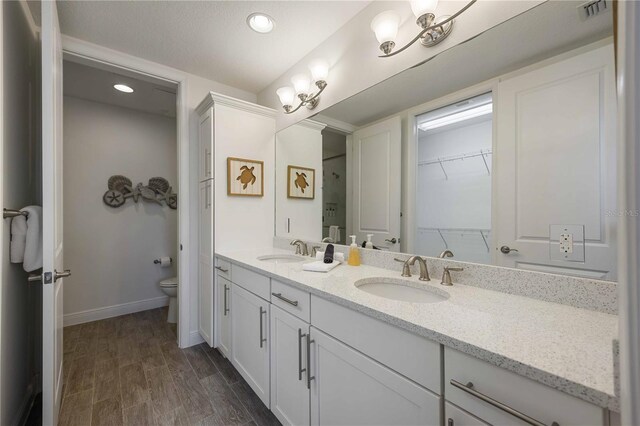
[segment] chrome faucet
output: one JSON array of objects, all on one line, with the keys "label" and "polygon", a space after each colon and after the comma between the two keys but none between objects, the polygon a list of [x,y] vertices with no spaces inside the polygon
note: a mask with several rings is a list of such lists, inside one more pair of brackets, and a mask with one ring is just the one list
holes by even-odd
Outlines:
[{"label": "chrome faucet", "polygon": [[395,260],[399,262],[404,262],[403,269],[401,276],[406,277],[411,277],[410,267],[414,265],[417,260],[420,268],[420,273],[419,280],[424,281],[430,281],[430,279],[426,262],[422,257],[415,255],[405,261],[396,258]]},{"label": "chrome faucet", "polygon": [[296,246],[296,250],[295,254],[301,255],[304,256],[308,256],[308,248],[305,242],[301,240],[297,239],[293,240],[289,245]]},{"label": "chrome faucet", "polygon": [[331,238],[330,237],[326,237],[321,240],[322,243],[332,243],[332,244],[336,242]]},{"label": "chrome faucet", "polygon": [[455,257],[454,256],[453,252],[447,249],[447,250],[444,251],[440,253],[439,258],[451,257]]},{"label": "chrome faucet", "polygon": [[457,267],[445,267],[443,273],[442,279],[441,281],[441,285],[450,286],[454,285],[453,284],[450,273],[450,271],[463,271],[464,269],[465,268]]}]

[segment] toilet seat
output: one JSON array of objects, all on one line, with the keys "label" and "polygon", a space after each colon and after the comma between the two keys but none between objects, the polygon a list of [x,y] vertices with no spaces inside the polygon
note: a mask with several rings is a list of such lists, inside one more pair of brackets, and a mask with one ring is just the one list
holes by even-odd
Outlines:
[{"label": "toilet seat", "polygon": [[177,277],[173,277],[163,280],[161,280],[159,284],[160,287],[168,288],[173,287],[177,287],[178,283]]}]

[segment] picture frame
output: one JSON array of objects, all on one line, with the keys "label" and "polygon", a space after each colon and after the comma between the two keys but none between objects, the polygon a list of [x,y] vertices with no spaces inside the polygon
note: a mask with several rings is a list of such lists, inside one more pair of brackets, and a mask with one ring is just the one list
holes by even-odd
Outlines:
[{"label": "picture frame", "polygon": [[289,164],[287,172],[287,197],[294,199],[304,199],[313,200],[315,197],[315,169],[300,166],[290,165]]},{"label": "picture frame", "polygon": [[246,159],[233,157],[227,157],[227,196],[251,196],[260,197],[264,196],[264,162],[259,160]]}]

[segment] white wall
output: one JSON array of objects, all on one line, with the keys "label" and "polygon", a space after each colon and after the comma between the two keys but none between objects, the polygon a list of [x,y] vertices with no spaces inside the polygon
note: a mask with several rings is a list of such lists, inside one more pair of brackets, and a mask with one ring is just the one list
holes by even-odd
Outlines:
[{"label": "white wall", "polygon": [[[402,53],[390,58],[379,58],[380,52],[377,41],[369,25],[375,15],[384,10],[393,9],[401,13],[402,21],[398,34],[397,47],[401,46],[415,36],[419,32],[408,2],[376,1],[371,3],[339,30],[313,50],[274,82],[258,94],[258,103],[279,110],[277,128],[282,129],[304,118],[308,117],[419,63],[423,62],[446,50],[479,34],[541,3],[537,0],[507,1],[484,0],[476,3],[456,20],[455,27],[449,38],[436,46],[427,49],[417,43]],[[290,84],[291,75],[302,72],[308,73],[307,65],[315,58],[325,58],[331,66],[327,87],[323,93],[318,107],[313,110],[302,109],[293,114],[285,115],[275,92],[280,87]],[[437,15],[453,14],[466,3],[456,1],[440,2]]]},{"label": "white wall", "polygon": [[[291,237],[314,241],[320,241],[322,237],[322,204],[323,196],[322,181],[323,165],[322,160],[323,138],[321,131],[324,126],[313,125],[309,126],[304,121],[277,133],[276,140],[276,183],[275,187],[276,197],[276,235],[282,237]],[[287,198],[288,165],[310,168],[315,169],[315,196],[314,200]],[[287,218],[290,222],[290,226],[287,230]]]},{"label": "white wall", "polygon": [[[238,249],[272,247],[274,233],[275,199],[275,121],[272,116],[260,115],[225,105],[216,104],[215,111],[215,249]],[[264,197],[231,196],[227,195],[227,157],[233,157],[260,160],[264,162]]]},{"label": "white wall", "polygon": [[[2,207],[17,209],[38,202],[36,181],[39,176],[35,169],[38,153],[35,100],[39,89],[37,78],[39,59],[39,50],[32,20],[24,2],[3,2],[0,6],[2,22],[0,39],[2,43],[2,140],[0,147],[1,186],[0,190]],[[40,283],[29,284],[21,264],[9,264],[10,220],[6,219],[1,224],[0,237],[2,262],[1,267],[0,344],[0,424],[17,424],[27,408],[36,386],[34,379],[40,365],[37,351],[41,318],[39,305]]]},{"label": "white wall", "polygon": [[129,303],[156,299],[156,303],[165,303],[164,294],[157,285],[160,280],[176,275],[176,267],[161,268],[152,261],[162,256],[170,256],[177,260],[177,212],[164,205],[140,201],[136,204],[131,198],[121,207],[114,209],[103,204],[102,196],[107,189],[107,180],[112,175],[121,174],[130,178],[134,185],[140,182],[147,183],[150,177],[165,177],[177,192],[177,152],[175,119],[66,96],[64,102],[64,213],[65,266],[73,271],[72,276],[65,280],[64,309],[66,323],[81,320],[87,316],[78,313]]}]

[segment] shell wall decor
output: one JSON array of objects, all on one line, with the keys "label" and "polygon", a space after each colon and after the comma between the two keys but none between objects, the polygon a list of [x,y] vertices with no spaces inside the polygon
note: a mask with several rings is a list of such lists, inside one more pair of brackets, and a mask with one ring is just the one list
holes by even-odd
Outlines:
[{"label": "shell wall decor", "polygon": [[177,209],[177,194],[172,191],[172,188],[167,180],[161,177],[156,177],[150,178],[148,184],[139,183],[134,187],[131,180],[125,176],[121,175],[114,175],[109,178],[107,183],[108,189],[103,196],[103,202],[108,206],[114,208],[122,206],[128,198],[132,198],[135,203],[141,199],[145,201],[154,202],[163,205],[163,201],[170,209]]}]

